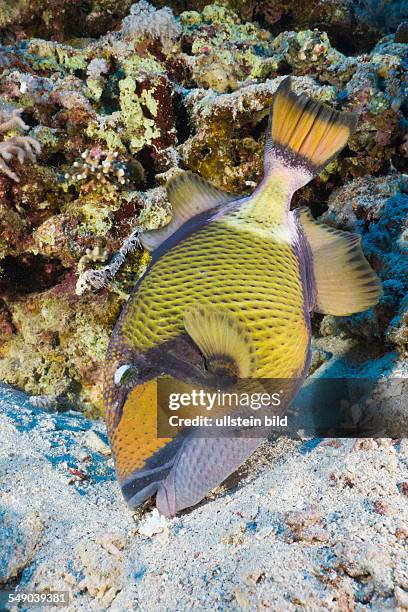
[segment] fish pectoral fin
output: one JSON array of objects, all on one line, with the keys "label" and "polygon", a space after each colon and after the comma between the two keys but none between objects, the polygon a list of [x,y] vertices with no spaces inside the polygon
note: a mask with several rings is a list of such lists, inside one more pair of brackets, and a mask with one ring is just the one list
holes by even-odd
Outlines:
[{"label": "fish pectoral fin", "polygon": [[303,208],[298,211],[300,223],[312,252],[314,278],[317,292],[315,305],[313,309],[321,313],[342,316],[364,311],[377,303],[381,294],[381,285],[379,279],[368,263],[361,248],[361,239],[359,235],[334,229],[319,222],[314,219],[308,209]]},{"label": "fish pectoral fin", "polygon": [[212,373],[221,375],[234,376],[240,378],[251,378],[256,370],[256,359],[254,347],[247,329],[238,317],[217,307],[202,305],[189,307],[184,314],[184,325],[187,332],[205,357],[208,370]]},{"label": "fish pectoral fin", "polygon": [[169,224],[160,229],[147,231],[140,236],[140,241],[147,250],[153,251],[190,219],[199,214],[217,207],[223,204],[236,200],[238,196],[223,192],[215,187],[210,183],[197,175],[189,171],[185,171],[178,174],[168,181],[166,187],[168,197],[173,209],[173,217]]}]

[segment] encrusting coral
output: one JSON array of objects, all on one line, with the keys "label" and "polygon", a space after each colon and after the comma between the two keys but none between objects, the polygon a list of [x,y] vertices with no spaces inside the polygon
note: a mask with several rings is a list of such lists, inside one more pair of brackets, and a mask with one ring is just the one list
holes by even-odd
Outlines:
[{"label": "encrusting coral", "polygon": [[147,34],[153,38],[159,39],[165,49],[169,48],[173,41],[179,37],[182,31],[180,24],[175,20],[171,9],[167,7],[157,10],[145,0],[140,0],[139,2],[131,6],[129,16],[125,17],[122,23],[121,32],[126,37],[128,36],[138,38]]},{"label": "encrusting coral", "polygon": [[408,225],[408,199],[403,182],[395,175],[385,177],[377,177],[369,176],[352,181],[332,194],[329,199],[329,206],[322,218],[328,224],[363,234],[362,244],[365,253],[370,259],[382,282],[382,295],[378,304],[372,309],[350,317],[338,318],[336,322],[337,332],[350,332],[355,336],[373,341],[387,342],[396,346],[404,356],[408,353],[408,342],[406,319],[406,297],[408,293],[408,247],[406,236]]},{"label": "encrusting coral", "polygon": [[[406,284],[406,190],[398,177],[406,162],[406,110],[404,77],[408,58],[406,45],[393,34],[357,21],[348,2],[294,0],[243,3],[237,0],[215,4],[160,1],[156,8],[146,1],[114,3],[109,0],[89,0],[85,8],[72,1],[29,2],[33,16],[28,20],[26,1],[18,2],[0,17],[4,30],[0,58],[0,135],[0,378],[39,396],[63,397],[95,414],[101,407],[98,377],[112,327],[133,286],[148,264],[149,256],[139,248],[139,231],[160,227],[170,219],[171,212],[164,188],[167,178],[180,169],[190,169],[227,191],[242,194],[252,192],[263,176],[263,136],[274,91],[286,74],[291,74],[295,92],[306,92],[334,107],[359,113],[358,128],[343,153],[314,180],[295,195],[293,206],[306,205],[332,225],[355,230],[363,235],[363,249],[385,285],[381,303],[372,311],[332,323],[316,314],[313,328],[329,330],[334,339],[341,335],[364,343],[375,337],[379,350],[407,352]],[[337,45],[354,26],[361,35]]]}]

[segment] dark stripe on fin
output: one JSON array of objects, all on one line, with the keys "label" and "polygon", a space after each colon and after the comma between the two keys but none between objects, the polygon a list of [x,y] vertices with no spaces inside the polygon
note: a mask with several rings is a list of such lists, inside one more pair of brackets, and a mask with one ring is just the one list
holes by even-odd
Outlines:
[{"label": "dark stripe on fin", "polygon": [[241,378],[251,378],[256,370],[256,360],[252,342],[245,327],[236,316],[216,307],[203,305],[198,305],[189,308],[184,315],[184,324],[187,332],[200,349],[206,360],[208,370],[216,374]]},{"label": "dark stripe on fin", "polygon": [[291,79],[288,77],[283,80],[275,93],[270,113],[265,149],[265,175],[274,161],[290,167],[302,169],[313,176],[318,174],[345,146],[350,136],[355,130],[358,118],[356,114],[336,111],[325,104],[314,100],[305,94],[297,95],[291,90]]},{"label": "dark stripe on fin", "polygon": [[307,208],[301,208],[297,212],[301,227],[309,244],[312,253],[314,281],[316,286],[316,302],[313,310],[327,314],[342,316],[364,311],[377,303],[381,294],[381,285],[379,279],[368,263],[361,248],[361,237],[355,234],[333,229],[315,220]]},{"label": "dark stripe on fin", "polygon": [[165,480],[169,474],[172,468],[178,452],[184,440],[182,436],[177,436],[157,453],[147,460],[145,468],[137,471],[132,475],[124,480],[120,483],[123,496],[129,507],[133,509],[141,504],[151,496],[155,494],[159,487],[161,482]]}]

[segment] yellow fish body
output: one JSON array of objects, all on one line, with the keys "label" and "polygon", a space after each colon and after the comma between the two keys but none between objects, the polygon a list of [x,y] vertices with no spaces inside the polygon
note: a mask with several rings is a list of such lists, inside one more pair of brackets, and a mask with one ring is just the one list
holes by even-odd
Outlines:
[{"label": "yellow fish body", "polygon": [[229,374],[238,378],[302,378],[307,374],[310,350],[310,311],[314,309],[335,314],[347,314],[364,310],[376,302],[380,292],[379,282],[363,256],[357,236],[326,227],[316,222],[306,210],[290,212],[290,201],[294,191],[311,180],[345,145],[355,123],[353,115],[337,112],[304,96],[297,97],[290,89],[290,79],[285,79],[276,92],[271,111],[265,147],[265,179],[250,198],[239,198],[223,193],[189,172],[176,176],[166,187],[174,209],[173,221],[166,228],[146,233],[140,240],[152,253],[152,263],[137,285],[122,314],[112,337],[105,368],[104,387],[107,424],[123,494],[132,507],[156,493],[158,510],[169,515],[196,503],[238,467],[263,440],[246,438],[181,440],[158,439],[156,435],[156,377],[162,374],[198,384]]}]

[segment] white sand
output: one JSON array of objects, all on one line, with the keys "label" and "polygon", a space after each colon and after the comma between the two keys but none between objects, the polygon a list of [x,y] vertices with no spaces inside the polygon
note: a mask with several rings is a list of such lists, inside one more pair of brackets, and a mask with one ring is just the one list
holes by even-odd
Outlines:
[{"label": "white sand", "polygon": [[[159,526],[149,538],[138,533],[138,525],[146,533],[146,513],[131,514],[122,500],[103,441],[105,432],[103,423],[91,423],[78,414],[50,414],[31,407],[24,395],[0,386],[0,583],[11,583],[14,576],[21,589],[54,590],[68,589],[72,595],[69,610],[251,610],[293,611],[298,610],[408,610],[408,441],[394,445],[386,440],[371,441],[361,450],[350,452],[352,441],[327,441],[317,446],[281,438],[276,444],[265,444],[243,469],[243,479],[230,490],[220,490],[199,507]],[[71,467],[91,476],[85,481],[69,471]]]}]

